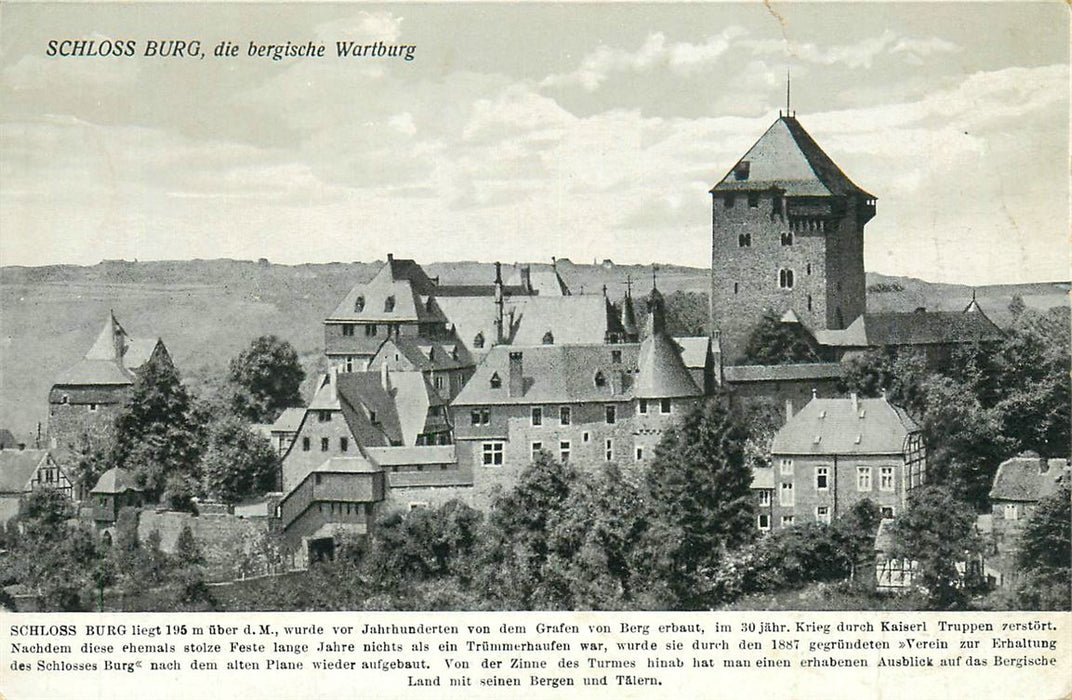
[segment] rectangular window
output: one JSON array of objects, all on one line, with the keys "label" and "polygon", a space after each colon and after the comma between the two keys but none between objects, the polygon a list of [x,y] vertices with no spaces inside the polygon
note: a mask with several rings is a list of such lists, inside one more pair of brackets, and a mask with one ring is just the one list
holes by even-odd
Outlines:
[{"label": "rectangular window", "polygon": [[302,450],[308,452],[311,448],[311,441],[309,437],[302,437]]},{"label": "rectangular window", "polygon": [[582,435],[582,442],[587,444],[590,440],[590,433],[586,431]]},{"label": "rectangular window", "polygon": [[663,414],[670,414],[672,406],[671,403],[671,399],[665,398],[660,400],[660,412]]},{"label": "rectangular window", "polygon": [[895,515],[895,509],[890,506],[880,507],[880,515],[882,519],[893,519]]},{"label": "rectangular window", "polygon": [[482,444],[482,462],[484,466],[501,466],[503,463],[504,442],[486,442]]},{"label": "rectangular window", "polygon": [[354,364],[354,357],[348,355],[345,360],[345,371],[348,373],[352,373]]},{"label": "rectangular window", "polygon": [[619,350],[611,350],[611,358],[612,364],[621,364],[622,360],[622,352]]},{"label": "rectangular window", "polygon": [[635,458],[637,462],[643,460],[643,447],[638,446],[635,450]]},{"label": "rectangular window", "polygon": [[748,206],[751,208],[757,208],[759,204],[759,194],[750,192],[747,197],[748,199]]},{"label": "rectangular window", "polygon": [[365,325],[365,333],[367,337],[375,337],[377,334],[377,326],[374,324]]},{"label": "rectangular window", "polygon": [[318,422],[330,422],[331,418],[331,412],[327,410],[318,410]]},{"label": "rectangular window", "polygon": [[98,409],[98,404],[94,403],[90,403],[88,406],[88,411],[91,412],[96,412]]},{"label": "rectangular window", "polygon": [[831,510],[829,506],[816,506],[816,518],[817,522],[823,523],[829,525],[831,521]]},{"label": "rectangular window", "polygon": [[1004,518],[1007,520],[1018,520],[1018,510],[1016,504],[1004,504]]},{"label": "rectangular window", "polygon": [[894,491],[894,467],[881,467],[880,472],[880,491]]},{"label": "rectangular window", "polygon": [[354,324],[344,324],[342,327],[342,336],[354,336]]},{"label": "rectangular window", "polygon": [[541,426],[543,414],[542,407],[538,406],[531,407],[531,426]]},{"label": "rectangular window", "polygon": [[490,425],[490,409],[485,408],[480,410],[481,423],[484,425]]},{"label": "rectangular window", "polygon": [[790,507],[794,505],[794,497],[793,484],[788,482],[782,482],[780,490],[780,505],[783,506]]},{"label": "rectangular window", "polygon": [[567,406],[562,406],[564,407],[560,407],[560,424],[564,426],[571,424],[571,407]]},{"label": "rectangular window", "polygon": [[771,491],[767,489],[763,489],[759,491],[758,501],[759,507],[769,507],[771,504]]},{"label": "rectangular window", "polygon": [[531,443],[531,460],[535,462],[539,455],[543,448],[542,442],[536,441]]},{"label": "rectangular window", "polygon": [[762,531],[766,531],[770,529],[770,516],[767,514],[761,514],[758,516],[757,523],[758,529]]},{"label": "rectangular window", "polygon": [[638,404],[638,412],[641,414],[647,414],[648,408],[646,399],[639,399]]},{"label": "rectangular window", "polygon": [[434,377],[433,383],[436,390],[442,390],[444,386],[444,381],[442,376],[437,376]]},{"label": "rectangular window", "polygon": [[605,408],[605,422],[608,424],[616,424],[616,405],[606,405]]},{"label": "rectangular window", "polygon": [[339,441],[340,447],[340,452],[348,452],[348,437],[340,437]]},{"label": "rectangular window", "polygon": [[815,482],[817,490],[827,490],[829,487],[829,468],[824,466],[817,466],[815,469]]},{"label": "rectangular window", "polygon": [[609,438],[605,440],[605,460],[609,462],[613,460],[614,456],[613,445],[613,439]]},{"label": "rectangular window", "polygon": [[329,451],[329,438],[325,437],[321,437],[321,451]]},{"label": "rectangular window", "polygon": [[784,458],[780,460],[780,471],[782,475],[793,475],[793,460],[791,459]]},{"label": "rectangular window", "polygon": [[863,492],[868,492],[872,490],[872,472],[870,467],[857,467],[857,490]]},{"label": "rectangular window", "polygon": [[781,526],[784,528],[792,527],[794,524],[794,516],[790,515],[783,515],[781,518]]},{"label": "rectangular window", "polygon": [[481,424],[481,413],[479,409],[471,409],[471,425],[476,426]]},{"label": "rectangular window", "polygon": [[743,248],[751,247],[751,233],[741,233],[738,237],[738,247]]},{"label": "rectangular window", "polygon": [[568,462],[570,455],[571,449],[571,445],[570,441],[560,441],[560,461],[564,463]]}]

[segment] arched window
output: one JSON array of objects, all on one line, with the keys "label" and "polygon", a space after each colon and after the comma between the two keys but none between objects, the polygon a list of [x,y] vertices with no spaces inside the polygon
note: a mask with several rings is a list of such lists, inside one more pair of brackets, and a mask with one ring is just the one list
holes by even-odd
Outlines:
[{"label": "arched window", "polygon": [[604,375],[602,371],[597,371],[594,376],[594,380],[595,386],[601,388],[606,385],[606,380]]},{"label": "arched window", "polygon": [[395,296],[389,296],[385,299],[384,308],[384,312],[393,312],[395,305]]},{"label": "arched window", "polygon": [[783,232],[781,235],[781,246],[793,246],[793,236],[792,232]]},{"label": "arched window", "polygon": [[497,372],[493,373],[490,379],[490,387],[493,389],[497,389],[501,387],[501,379]]},{"label": "arched window", "polygon": [[365,304],[365,300],[364,296],[358,296],[355,301],[354,306],[354,312],[360,312],[364,310]]},{"label": "arched window", "polygon": [[751,246],[751,233],[743,233],[738,235],[738,243],[739,247],[743,248]]},{"label": "arched window", "polygon": [[549,329],[544,335],[542,341],[543,345],[550,345],[554,344],[554,337],[552,332]]},{"label": "arched window", "polygon": [[474,338],[473,343],[474,348],[483,348],[484,346],[485,340],[482,332],[478,332]]},{"label": "arched window", "polygon": [[779,287],[783,289],[792,289],[794,285],[793,270],[784,268],[779,270],[779,275],[778,279]]}]

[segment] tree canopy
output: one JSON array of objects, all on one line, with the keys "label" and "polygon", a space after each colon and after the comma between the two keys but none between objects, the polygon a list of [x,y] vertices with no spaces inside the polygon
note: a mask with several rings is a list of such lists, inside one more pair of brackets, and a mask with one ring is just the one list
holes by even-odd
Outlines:
[{"label": "tree canopy", "polygon": [[210,496],[223,502],[233,504],[248,498],[260,496],[276,487],[280,466],[279,456],[268,440],[261,435],[254,433],[246,423],[236,417],[222,417],[210,426],[208,445],[203,458],[201,467],[204,489]]},{"label": "tree canopy", "polygon": [[767,310],[751,331],[743,352],[742,363],[748,365],[777,365],[821,361],[815,348],[807,336],[807,332],[800,323],[784,322],[773,311]]},{"label": "tree canopy", "polygon": [[253,340],[248,348],[230,361],[229,378],[232,387],[231,406],[235,413],[254,423],[272,423],[285,408],[302,405],[300,387],[305,375],[296,352],[290,343],[273,335],[264,335]]}]

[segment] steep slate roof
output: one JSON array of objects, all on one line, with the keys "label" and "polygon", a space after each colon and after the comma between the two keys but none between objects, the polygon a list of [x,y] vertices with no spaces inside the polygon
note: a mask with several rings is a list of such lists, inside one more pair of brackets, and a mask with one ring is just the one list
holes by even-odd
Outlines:
[{"label": "steep slate roof", "polygon": [[6,450],[0,451],[0,493],[13,494],[24,493],[30,490],[30,481],[35,471],[48,459],[48,452],[44,450]]},{"label": "steep slate roof", "polygon": [[[473,376],[454,400],[454,405],[566,403],[620,401],[632,399],[640,346],[635,344],[600,344],[584,345],[541,345],[522,347],[500,345],[491,349]],[[523,392],[521,396],[509,396],[509,354],[520,351],[522,359]],[[602,387],[595,386],[596,372],[602,372],[605,381]],[[622,352],[622,362],[618,364],[612,362],[612,351]],[[500,380],[500,388],[491,388],[491,376],[497,374]]]},{"label": "steep slate roof", "polygon": [[[603,295],[570,295],[557,297],[523,296],[506,297],[504,301],[504,333],[506,342],[516,345],[542,345],[544,334],[551,331],[556,344],[589,344],[602,343],[611,324]],[[456,330],[456,334],[465,346],[478,355],[488,351],[495,342],[496,336],[495,322],[497,310],[494,300],[489,297],[441,297],[439,301],[444,313]],[[474,347],[474,338],[480,333],[484,339],[484,348]]]},{"label": "steep slate roof", "polygon": [[743,365],[727,366],[723,368],[724,381],[731,383],[738,383],[772,381],[787,381],[817,379],[840,379],[843,372],[841,363],[798,363],[785,365]]},{"label": "steep slate roof", "polygon": [[998,467],[989,496],[991,500],[1001,500],[1027,502],[1036,502],[1056,492],[1062,479],[1068,479],[1068,459],[1047,459],[1031,456],[1017,456],[1005,461]]},{"label": "steep slate roof", "polygon": [[919,430],[918,426],[902,409],[891,404],[885,399],[813,398],[776,433],[771,450],[773,454],[903,454],[907,435]]},{"label": "steep slate roof", "polygon": [[14,436],[7,428],[0,428],[0,449],[15,447],[16,445],[16,441]]},{"label": "steep slate roof", "polygon": [[[570,290],[559,274],[556,267],[551,265],[529,265],[529,282],[534,293],[541,296],[563,296],[571,294]],[[524,288],[522,271],[515,266],[515,270],[506,281],[506,285]]]},{"label": "steep slate roof", "polygon": [[[395,259],[391,256],[370,282],[355,285],[330,315],[327,321],[402,322],[445,322],[445,318],[434,297],[438,293],[435,284],[415,261],[408,259]],[[392,311],[386,311],[387,299],[391,297],[395,300]],[[359,297],[363,297],[364,303],[360,311],[356,310],[356,303]]]},{"label": "steep slate roof", "polygon": [[[836,196],[857,195],[870,199],[874,197],[854,184],[816,143],[794,117],[784,116],[778,118],[728,173],[711,191],[716,192],[752,191],[777,187],[790,196]],[[738,179],[735,173],[743,160],[749,163],[747,177]]]},{"label": "steep slate roof", "polygon": [[289,433],[296,432],[299,428],[306,409],[302,407],[289,407],[284,410],[277,419],[270,427],[270,433]]},{"label": "steep slate roof", "polygon": [[109,385],[130,385],[134,380],[133,372],[146,363],[161,342],[159,339],[130,338],[111,312],[102,329],[94,343],[81,361],[62,374],[54,384],[58,386],[76,386],[102,384]]},{"label": "steep slate roof", "polygon": [[[353,457],[332,457],[310,471],[310,473],[375,473],[380,471],[379,467],[368,459],[361,456]],[[302,480],[303,482],[309,477],[306,475]]]},{"label": "steep slate roof", "polygon": [[996,341],[1004,337],[1002,332],[976,305],[975,310],[960,312],[941,311],[931,312],[883,312],[862,314],[844,330],[816,330],[814,334],[820,345],[844,347],[862,347],[941,344]]},{"label": "steep slate roof", "polygon": [[122,493],[128,490],[141,491],[142,489],[136,486],[134,480],[133,476],[129,471],[117,467],[113,467],[102,474],[95,485],[89,493],[96,494],[117,494]]},{"label": "steep slate roof", "polygon": [[699,396],[703,393],[696,385],[684,363],[679,348],[670,337],[662,333],[653,333],[644,338],[640,345],[638,361],[638,374],[634,389],[636,398],[653,399]]},{"label": "steep slate roof", "polygon": [[448,343],[427,340],[411,336],[399,336],[386,339],[370,363],[375,363],[378,358],[383,359],[396,355],[404,357],[415,370],[426,371],[448,370],[472,367],[474,363],[468,350],[460,342]]},{"label": "steep slate roof", "polygon": [[694,369],[702,369],[706,367],[708,356],[710,352],[710,338],[706,336],[699,336],[695,337],[676,337],[672,339],[679,348],[682,360],[687,368]]}]

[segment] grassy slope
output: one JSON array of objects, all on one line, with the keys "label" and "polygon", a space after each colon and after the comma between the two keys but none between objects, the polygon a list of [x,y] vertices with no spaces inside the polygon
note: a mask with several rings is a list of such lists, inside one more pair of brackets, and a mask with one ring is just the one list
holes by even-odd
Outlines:
[{"label": "grassy slope", "polygon": [[[135,337],[159,336],[164,339],[183,374],[196,390],[204,391],[220,380],[228,361],[258,335],[272,332],[295,345],[309,373],[322,365],[322,321],[354,283],[369,279],[379,268],[378,263],[341,263],[289,266],[227,260],[173,262],[105,263],[91,267],[0,268],[0,426],[9,428],[21,439],[30,439],[38,422],[46,422],[48,390],[56,376],[85,354],[112,308],[128,332]],[[971,297],[970,288],[869,275],[868,282],[897,282],[905,291],[869,295],[871,310],[962,308]],[[635,296],[650,290],[651,268],[639,266],[597,267],[562,261],[558,267],[567,284],[576,291],[597,292],[605,283],[613,299],[624,294],[626,277],[633,279]],[[1028,306],[1042,308],[1067,303],[1068,284],[980,288],[979,302],[1000,323],[1013,292],[1023,295]],[[427,264],[426,271],[444,282],[491,282],[494,274],[491,264],[459,262]],[[679,290],[705,292],[709,283],[706,269],[663,266],[658,273],[658,285],[665,293]]]}]

